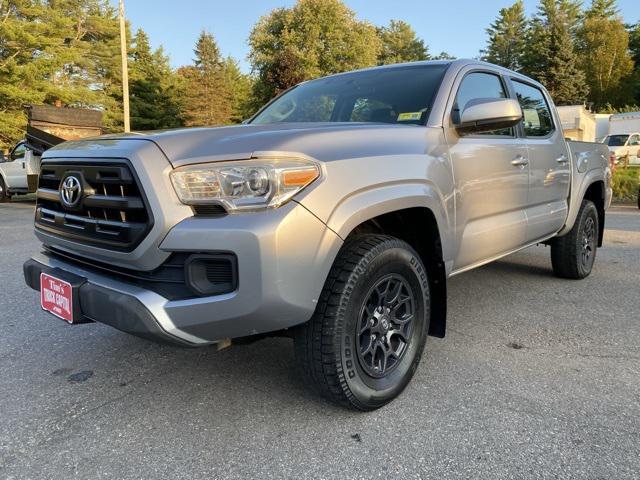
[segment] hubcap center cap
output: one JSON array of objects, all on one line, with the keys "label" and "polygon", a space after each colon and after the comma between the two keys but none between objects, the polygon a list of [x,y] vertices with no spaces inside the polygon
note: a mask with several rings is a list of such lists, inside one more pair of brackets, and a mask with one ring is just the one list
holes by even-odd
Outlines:
[{"label": "hubcap center cap", "polygon": [[384,332],[388,331],[389,327],[389,323],[387,318],[386,317],[382,317],[380,324]]}]

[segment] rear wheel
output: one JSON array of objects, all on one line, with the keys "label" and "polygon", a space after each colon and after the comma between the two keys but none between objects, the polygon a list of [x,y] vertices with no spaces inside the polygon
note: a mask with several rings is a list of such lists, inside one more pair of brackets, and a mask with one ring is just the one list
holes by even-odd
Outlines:
[{"label": "rear wheel", "polygon": [[594,265],[598,243],[599,223],[597,210],[594,203],[588,200],[583,200],[573,228],[564,236],[555,238],[551,245],[551,257],[554,274],[559,277],[573,279],[582,279],[589,275]]},{"label": "rear wheel", "polygon": [[10,196],[7,190],[6,185],[2,177],[0,177],[0,202],[7,202],[10,200]]},{"label": "rear wheel", "polygon": [[392,237],[381,235],[363,235],[347,243],[340,252],[329,275],[313,318],[297,329],[295,341],[297,358],[307,381],[325,396],[337,403],[361,410],[371,410],[381,407],[399,395],[413,376],[422,355],[428,330],[430,306],[427,273],[418,255],[407,243]]}]

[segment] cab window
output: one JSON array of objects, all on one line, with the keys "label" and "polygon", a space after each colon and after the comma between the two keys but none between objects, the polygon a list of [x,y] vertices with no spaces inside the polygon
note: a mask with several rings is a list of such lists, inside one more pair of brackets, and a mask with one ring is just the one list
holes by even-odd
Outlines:
[{"label": "cab window", "polygon": [[543,137],[548,135],[554,131],[554,127],[551,112],[543,93],[540,89],[513,79],[513,85],[523,113],[523,125],[525,136],[530,137]]},{"label": "cab window", "polygon": [[[471,100],[480,99],[502,99],[508,97],[501,78],[497,75],[484,72],[472,72],[464,77],[459,87],[456,98],[452,115],[454,123],[458,123],[461,115],[465,107]],[[487,135],[514,136],[514,128],[505,128],[482,133],[474,135]]]},{"label": "cab window", "polygon": [[629,146],[636,146],[640,145],[640,135],[632,135],[629,140]]},{"label": "cab window", "polygon": [[18,160],[23,159],[26,153],[26,147],[24,143],[20,143],[15,147],[14,148],[10,155],[10,160]]}]

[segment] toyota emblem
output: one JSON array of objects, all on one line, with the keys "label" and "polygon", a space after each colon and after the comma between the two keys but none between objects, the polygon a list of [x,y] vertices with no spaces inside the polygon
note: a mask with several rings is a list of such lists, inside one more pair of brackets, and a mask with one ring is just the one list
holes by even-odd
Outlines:
[{"label": "toyota emblem", "polygon": [[60,188],[60,192],[61,200],[64,206],[71,208],[76,207],[81,199],[82,190],[81,181],[75,176],[71,175],[66,177],[62,183]]}]

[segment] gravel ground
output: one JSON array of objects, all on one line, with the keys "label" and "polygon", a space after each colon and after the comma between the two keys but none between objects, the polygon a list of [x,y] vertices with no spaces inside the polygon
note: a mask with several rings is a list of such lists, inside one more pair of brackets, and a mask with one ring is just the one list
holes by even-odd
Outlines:
[{"label": "gravel ground", "polygon": [[449,325],[446,340],[430,338],[419,370],[407,390],[393,403],[375,412],[364,414],[341,410],[307,392],[294,369],[292,346],[287,339],[270,339],[217,352],[213,348],[189,350],[157,345],[97,324],[69,326],[40,310],[38,294],[24,286],[21,263],[40,248],[32,233],[32,203],[0,205],[0,478],[377,478],[525,478],[628,479],[640,477],[640,211],[631,207],[614,207],[608,214],[605,248],[599,251],[594,274],[580,282],[553,278],[547,247],[535,247],[449,280]]}]

